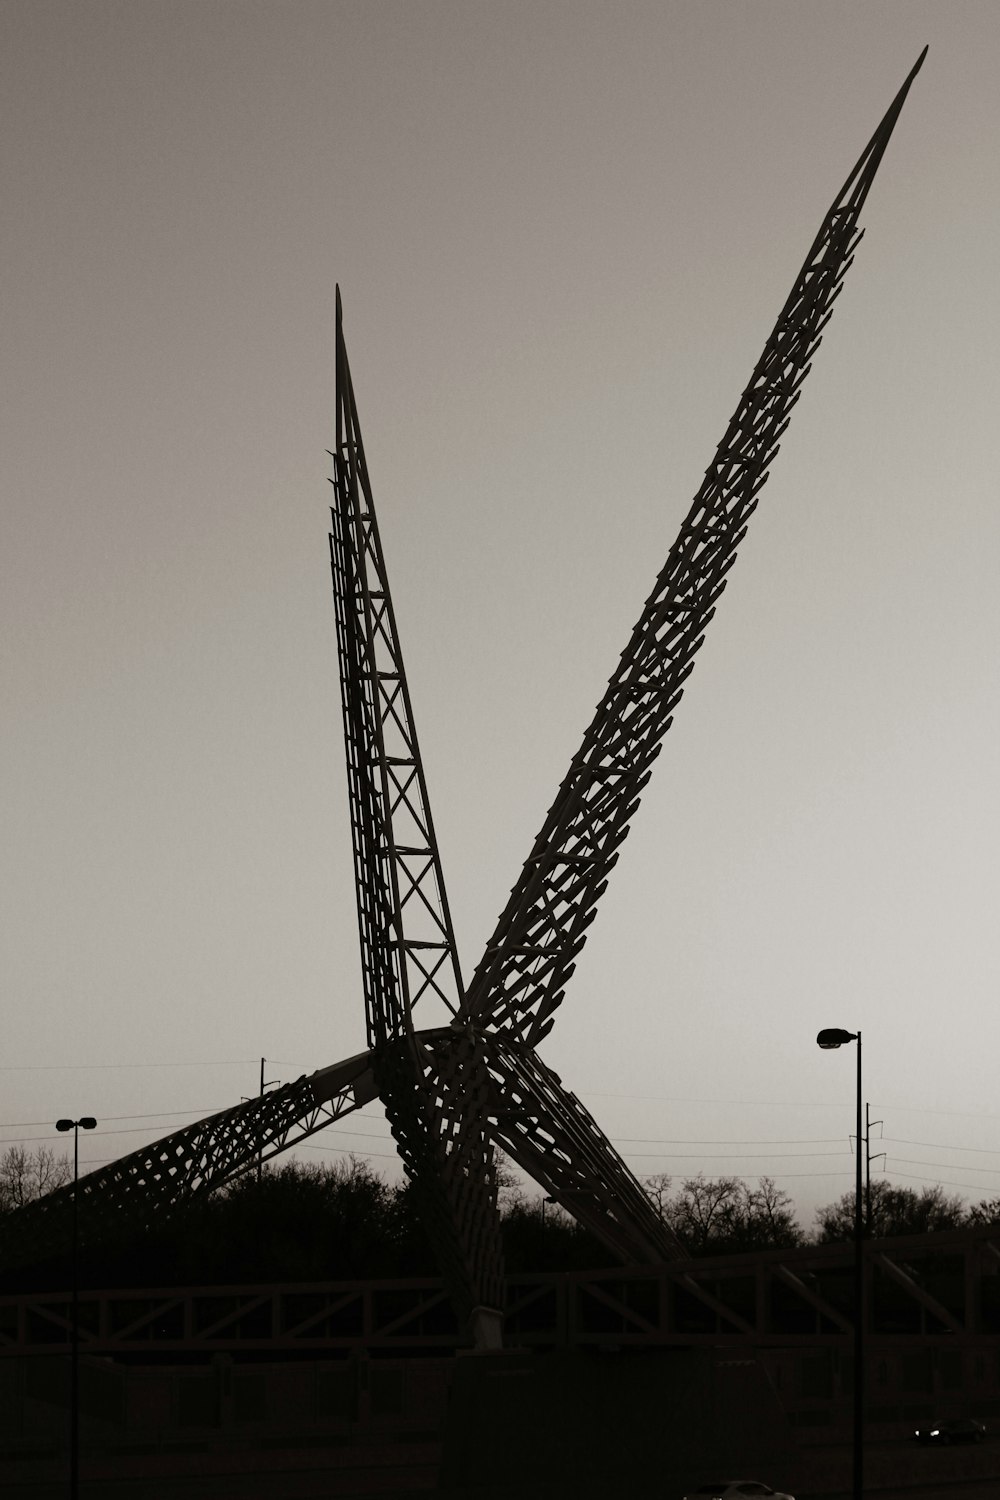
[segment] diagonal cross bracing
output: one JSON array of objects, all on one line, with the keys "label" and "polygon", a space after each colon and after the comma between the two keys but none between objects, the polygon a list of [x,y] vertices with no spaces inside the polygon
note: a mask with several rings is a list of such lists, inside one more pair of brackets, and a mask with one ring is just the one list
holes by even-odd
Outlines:
[{"label": "diagonal cross bracing", "polygon": [[424,996],[433,993],[453,1016],[458,1013],[463,995],[462,979],[396,627],[343,334],[339,289],[337,295],[337,422],[331,552],[367,1024],[369,1045],[375,1049],[412,1032],[411,1012]]}]

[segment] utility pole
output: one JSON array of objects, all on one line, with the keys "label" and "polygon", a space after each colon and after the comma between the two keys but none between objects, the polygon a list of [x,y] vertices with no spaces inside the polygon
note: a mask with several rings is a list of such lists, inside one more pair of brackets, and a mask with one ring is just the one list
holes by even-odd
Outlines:
[{"label": "utility pole", "polygon": [[[266,1089],[279,1084],[280,1080],[265,1080],[264,1076],[266,1060],[263,1056],[260,1060],[259,1091],[258,1098],[263,1099]],[[263,1139],[259,1138],[256,1174],[258,1183],[260,1182],[262,1176],[263,1156]],[[242,1102],[249,1103],[253,1100],[253,1096],[241,1096]]]},{"label": "utility pole", "polygon": [[[266,1059],[261,1056],[260,1065],[260,1078],[259,1097],[263,1100],[266,1088],[278,1084],[280,1080],[272,1080],[265,1082],[265,1067]],[[263,1147],[261,1142],[258,1153],[257,1172],[257,1181],[260,1182],[262,1177],[263,1153]]]},{"label": "utility pole", "polygon": [[[865,1103],[865,1159],[866,1173],[865,1196],[865,1232],[866,1238],[871,1238],[871,1167],[872,1155],[870,1151],[870,1131],[872,1123],[881,1126],[885,1123],[881,1119],[874,1122],[870,1121],[870,1104]],[[886,1153],[876,1153],[875,1159],[885,1159]]]}]

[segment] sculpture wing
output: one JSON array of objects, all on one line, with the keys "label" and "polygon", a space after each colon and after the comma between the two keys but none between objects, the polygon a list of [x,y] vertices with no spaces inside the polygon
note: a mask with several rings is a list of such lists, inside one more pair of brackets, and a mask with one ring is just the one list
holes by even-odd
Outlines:
[{"label": "sculpture wing", "polygon": [[763,485],[860,238],[859,215],[912,80],[924,59],[922,54],[824,220],[637,623],[468,988],[464,1012],[484,1026],[503,1031],[534,1047],[548,1032],[601,895],[713,615]]}]

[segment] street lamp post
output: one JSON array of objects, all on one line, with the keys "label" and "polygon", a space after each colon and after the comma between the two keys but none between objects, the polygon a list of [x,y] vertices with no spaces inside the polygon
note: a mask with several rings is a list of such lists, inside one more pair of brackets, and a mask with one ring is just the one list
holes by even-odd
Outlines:
[{"label": "street lamp post", "polygon": [[78,1143],[79,1129],[90,1130],[95,1128],[97,1121],[92,1117],[82,1117],[77,1120],[61,1119],[56,1122],[56,1129],[61,1132],[74,1131],[73,1194],[72,1200],[71,1313],[70,1415],[70,1500],[78,1500],[79,1490],[79,1413],[78,1390],[79,1353],[78,1330],[78,1180],[79,1170]]},{"label": "street lamp post", "polygon": [[864,1329],[863,1306],[863,1245],[864,1229],[861,1148],[862,1136],[862,1032],[853,1033],[835,1027],[819,1031],[816,1043],[823,1049],[832,1050],[852,1041],[857,1042],[856,1150],[854,1296],[854,1402],[853,1425],[853,1500],[863,1500],[864,1369],[863,1356]]}]

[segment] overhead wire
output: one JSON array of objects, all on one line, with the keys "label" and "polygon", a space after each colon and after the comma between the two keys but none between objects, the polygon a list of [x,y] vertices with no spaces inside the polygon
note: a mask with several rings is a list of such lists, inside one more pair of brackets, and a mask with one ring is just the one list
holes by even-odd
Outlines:
[{"label": "overhead wire", "polygon": [[628,1152],[631,1158],[651,1158],[673,1160],[732,1160],[743,1159],[766,1160],[791,1160],[830,1156],[841,1156],[845,1154],[843,1150],[832,1152],[748,1153],[735,1152],[713,1153]]},{"label": "overhead wire", "polygon": [[[675,1161],[788,1161],[840,1156],[842,1151],[801,1151],[802,1145],[837,1145],[840,1138],[767,1138],[759,1140],[740,1138],[665,1138],[646,1136],[612,1138],[615,1145],[622,1147],[639,1145],[688,1146],[787,1146],[793,1149],[782,1152],[759,1152],[740,1149],[718,1152],[642,1151],[631,1150],[626,1153],[631,1159]],[[883,1172],[911,1180],[936,1181],[968,1191],[973,1185],[941,1177],[941,1170],[956,1170],[981,1176],[1000,1175],[1000,1167],[974,1167],[955,1162],[936,1162],[890,1155]],[[190,1119],[193,1124],[200,1119],[223,1111],[213,1108],[163,1111],[105,1117],[108,1121]],[[1000,1156],[1000,1148],[988,1148],[882,1136],[887,1145],[911,1145],[945,1152]],[[396,1153],[344,1146],[304,1144],[293,1149],[333,1154],[354,1154],[366,1159],[396,1160]],[[257,1059],[189,1064],[103,1064],[94,1066],[115,1067],[248,1066]],[[775,1175],[782,1179],[803,1177],[822,1178],[848,1174],[849,1168],[832,1170],[778,1171]],[[361,1131],[339,1128],[334,1133],[340,1139],[387,1141],[392,1138],[383,1132]],[[0,1148],[25,1144],[50,1143],[52,1135],[0,1139]],[[0,1122],[0,1129],[7,1130],[50,1126],[50,1121]],[[94,1131],[96,1136],[142,1133],[147,1127],[138,1125],[119,1129]],[[928,1167],[930,1172],[916,1175],[897,1169],[895,1163]],[[380,1112],[358,1112],[359,1119],[385,1122]],[[117,1158],[89,1158],[89,1166],[104,1164]],[[751,1181],[755,1174],[737,1172],[727,1174]],[[667,1098],[672,1096],[607,1095],[611,1097]],[[932,1113],[973,1114],[960,1111],[928,1111]],[[274,1066],[292,1066],[279,1060]],[[73,1065],[83,1069],[89,1065]]]},{"label": "overhead wire", "polygon": [[[804,1145],[837,1145],[840,1138],[769,1138],[757,1141],[740,1138],[661,1138],[647,1137],[614,1137],[613,1144],[620,1146],[640,1144],[653,1145],[717,1146],[732,1145],[736,1148],[756,1145],[769,1146],[786,1145],[794,1149],[784,1152],[747,1152],[740,1150],[713,1152],[629,1151],[628,1156],[640,1158],[723,1160],[747,1159],[764,1160],[791,1160],[797,1157],[836,1156],[841,1152],[803,1152],[799,1148]],[[110,1121],[142,1120],[192,1117],[192,1122],[220,1111],[207,1108],[201,1110],[167,1111],[105,1117]],[[965,1147],[951,1144],[910,1140],[906,1138],[882,1137],[889,1144],[907,1144],[945,1151],[1000,1155],[1000,1148]],[[910,1164],[950,1167],[980,1173],[1000,1172],[1000,1164],[995,1168],[962,1167],[959,1163],[937,1163],[907,1158],[897,1158]],[[389,1136],[381,1132],[358,1131],[339,1128],[336,1134],[361,1139],[389,1140]],[[0,1129],[33,1128],[51,1123],[47,1121],[0,1122]],[[0,1145],[33,1144],[53,1139],[47,1136],[15,1137],[10,1142],[0,1141]],[[94,1135],[103,1136],[141,1132],[148,1127],[137,1126],[111,1130],[96,1129]],[[379,1115],[358,1113],[360,1118],[377,1120]]]},{"label": "overhead wire", "polygon": [[967,1173],[973,1173],[987,1175],[1000,1175],[1000,1167],[992,1168],[979,1168],[958,1163],[933,1163],[915,1159],[900,1157],[893,1159],[912,1165],[923,1165],[937,1168],[944,1167],[945,1169],[960,1170]]},{"label": "overhead wire", "polygon": [[[122,1116],[103,1116],[102,1119],[114,1121],[136,1119],[159,1119],[174,1118],[192,1115],[197,1117],[221,1113],[227,1106],[220,1107],[209,1107],[199,1111],[193,1109],[178,1111],[163,1111],[146,1114],[130,1114]],[[0,1129],[29,1128],[49,1126],[55,1123],[49,1120],[40,1120],[28,1122],[0,1122]]]},{"label": "overhead wire", "polygon": [[728,1097],[685,1096],[644,1094],[627,1092],[576,1090],[580,1098],[614,1098],[636,1100],[649,1100],[667,1103],[733,1104],[751,1106],[840,1109],[844,1107],[843,1100],[825,1102],[816,1100],[806,1101],[743,1099]]},{"label": "overhead wire", "polygon": [[913,1145],[932,1149],[960,1151],[965,1152],[973,1152],[977,1154],[991,1154],[1000,1155],[1000,1148],[988,1148],[952,1145],[948,1144],[910,1140],[905,1138],[880,1137],[880,1139],[896,1144]]},{"label": "overhead wire", "polygon": [[232,1060],[199,1060],[187,1062],[160,1062],[120,1063],[108,1062],[89,1064],[0,1065],[0,1072],[23,1071],[84,1071],[167,1068],[250,1066],[259,1065],[260,1058]]},{"label": "overhead wire", "polygon": [[934,1174],[913,1174],[893,1168],[892,1176],[923,1182],[931,1181],[937,1184],[955,1187],[967,1191],[973,1190],[974,1185],[963,1183]]}]

